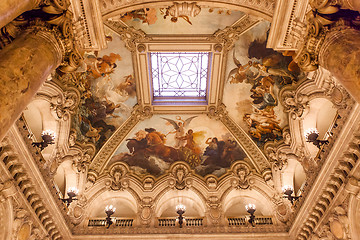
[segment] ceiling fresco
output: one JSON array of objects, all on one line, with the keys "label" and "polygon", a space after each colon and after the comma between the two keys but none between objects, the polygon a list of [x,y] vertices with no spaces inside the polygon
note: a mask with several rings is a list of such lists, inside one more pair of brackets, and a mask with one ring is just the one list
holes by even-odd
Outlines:
[{"label": "ceiling fresco", "polygon": [[262,146],[269,141],[280,140],[282,137],[282,129],[288,124],[287,115],[284,111],[282,106],[279,102],[279,92],[282,87],[286,85],[295,83],[301,78],[305,77],[304,73],[300,72],[298,66],[292,61],[291,52],[278,53],[266,47],[267,36],[270,26],[270,22],[262,22],[241,36],[239,40],[235,42],[235,47],[228,53],[226,76],[226,83],[224,89],[224,93],[223,102],[226,106],[230,116],[233,119],[254,139],[258,146]]},{"label": "ceiling fresco", "polygon": [[174,161],[185,161],[200,175],[214,174],[218,177],[225,173],[232,163],[238,160],[244,160],[249,161],[244,152],[227,129],[223,125],[221,122],[211,119],[205,115],[156,115],[151,118],[143,121],[138,124],[127,137],[125,142],[121,144],[112,158],[109,165],[119,161],[127,163],[139,176],[149,174],[158,176],[164,173]]},{"label": "ceiling fresco", "polygon": [[[218,177],[223,176],[234,162],[240,160],[253,164],[242,148],[247,144],[237,142],[221,121],[212,120],[203,113],[185,114],[179,113],[175,115],[155,113],[151,118],[143,120],[136,124],[118,130],[126,137],[113,144],[109,139],[116,131],[131,115],[133,108],[137,103],[134,68],[132,60],[134,57],[114,29],[105,28],[108,47],[100,52],[89,52],[85,54],[86,71],[78,74],[79,80],[78,87],[81,91],[81,103],[72,120],[72,127],[77,132],[77,141],[93,143],[100,152],[93,162],[103,167],[119,162],[127,163],[133,171],[140,176],[151,175],[157,177],[163,174],[169,169],[171,164],[177,161],[185,161],[201,176],[212,174]],[[270,28],[270,22],[262,21],[249,29],[245,29],[234,39],[238,39],[227,54],[224,84],[224,92],[222,101],[231,119],[247,133],[261,149],[267,141],[281,140],[283,128],[288,124],[287,116],[279,102],[279,90],[286,85],[296,83],[303,75],[292,61],[291,53],[278,53],[266,47],[267,35]],[[125,13],[117,17],[131,27],[142,30],[147,34],[211,34],[235,23],[234,27],[241,24],[238,20],[244,17],[245,13],[197,6],[195,3],[183,3],[177,6],[175,4],[167,8],[140,9]],[[105,147],[106,159],[100,149],[108,139]],[[253,162],[259,161],[252,157]]]},{"label": "ceiling fresco", "polygon": [[[140,9],[125,13],[118,17],[117,18],[125,22],[127,25],[136,29],[140,29],[147,34],[213,34],[216,30],[224,28],[233,24],[240,18],[245,15],[243,12],[216,8],[200,7],[194,3],[188,3],[186,9],[182,8],[179,10],[175,9],[177,3],[174,3],[175,5],[165,8],[148,8]],[[115,21],[116,17],[111,19]]]},{"label": "ceiling fresco", "polygon": [[72,128],[76,130],[78,140],[84,142],[90,142],[95,144],[98,150],[103,144],[112,134],[130,115],[132,108],[137,103],[135,81],[134,77],[131,53],[125,46],[125,45],[118,35],[111,34],[108,29],[109,34],[107,34],[108,48],[99,52],[94,52],[86,53],[84,59],[87,66],[86,70],[82,73],[78,73],[78,88],[81,93],[81,101],[72,122]]}]

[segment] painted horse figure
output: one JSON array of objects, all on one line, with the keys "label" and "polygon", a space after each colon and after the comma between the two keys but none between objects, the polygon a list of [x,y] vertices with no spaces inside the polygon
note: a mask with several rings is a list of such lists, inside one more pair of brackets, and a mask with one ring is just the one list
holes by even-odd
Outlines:
[{"label": "painted horse figure", "polygon": [[145,150],[147,151],[147,153],[155,155],[163,159],[164,161],[171,162],[179,160],[179,157],[178,150],[172,147],[168,146],[165,145],[165,135],[159,132],[155,131],[155,129],[147,129],[148,133],[146,137],[148,146]]}]

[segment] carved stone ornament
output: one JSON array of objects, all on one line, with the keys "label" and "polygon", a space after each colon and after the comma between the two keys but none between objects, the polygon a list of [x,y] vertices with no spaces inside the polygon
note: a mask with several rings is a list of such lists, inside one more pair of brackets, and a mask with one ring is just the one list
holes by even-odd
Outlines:
[{"label": "carved stone ornament", "polygon": [[126,47],[132,52],[136,52],[138,48],[139,53],[146,50],[142,48],[144,47],[137,48],[137,46],[137,44],[142,42],[149,41],[152,39],[146,35],[142,30],[138,30],[132,27],[128,27],[121,19],[120,21],[120,15],[119,18],[114,17],[105,21],[105,25],[107,26],[116,32],[120,37],[122,41],[124,41]]},{"label": "carved stone ornament", "polygon": [[206,180],[206,184],[209,190],[216,190],[217,186],[218,186],[218,182],[216,178],[211,176],[209,177],[207,177]]},{"label": "carved stone ornament", "polygon": [[[28,11],[21,15],[10,24],[6,25],[6,30],[1,39],[5,37],[5,39],[10,41],[16,37],[16,32],[20,32],[23,30],[30,32],[34,34],[38,34],[41,32],[47,33],[53,35],[57,44],[56,50],[61,57],[62,61],[58,69],[63,72],[72,72],[77,69],[82,61],[82,58],[77,48],[77,45],[74,37],[72,21],[73,14],[69,11],[70,1],[68,0],[55,0],[49,1],[47,0],[42,2],[38,8],[30,11]],[[43,13],[39,13],[40,10]]]},{"label": "carved stone ornament", "polygon": [[21,208],[17,208],[16,210],[15,208],[15,215],[13,225],[13,238],[11,239],[27,239],[30,237],[31,233],[32,226],[33,224],[31,220],[30,213],[27,211]]},{"label": "carved stone ornament", "polygon": [[220,199],[216,196],[210,196],[206,202],[207,205],[210,218],[213,224],[219,224],[222,214]]},{"label": "carved stone ornament", "polygon": [[186,165],[179,163],[181,164],[176,164],[172,169],[170,174],[171,178],[169,180],[169,184],[171,188],[175,188],[178,190],[183,190],[187,188],[191,185],[191,179],[188,179],[189,175],[190,175],[189,170],[189,169]]},{"label": "carved stone ornament", "polygon": [[296,56],[294,59],[302,70],[309,72],[317,69],[319,64],[319,56],[321,49],[325,42],[325,38],[333,32],[338,32],[345,29],[360,29],[359,27],[358,19],[342,11],[338,5],[329,4],[331,1],[326,0],[322,1],[313,0],[309,2],[313,9],[306,15],[307,23],[307,27],[306,34],[303,38]]},{"label": "carved stone ornament", "polygon": [[153,177],[146,177],[143,182],[143,186],[145,190],[151,190],[153,188],[155,181]]},{"label": "carved stone ornament", "polygon": [[111,190],[116,191],[123,190],[129,187],[129,179],[126,178],[127,172],[128,174],[128,168],[123,164],[119,163],[115,165],[114,165],[109,172],[111,178],[110,182],[107,182],[106,185],[108,185]]},{"label": "carved stone ornament", "polygon": [[77,196],[78,200],[74,202],[76,203],[70,205],[68,216],[69,214],[71,221],[72,224],[77,225],[81,223],[86,214],[85,213],[87,212],[85,212],[87,201],[86,197],[84,195],[81,195]]},{"label": "carved stone ornament", "polygon": [[152,198],[150,197],[145,197],[141,200],[140,209],[140,215],[141,223],[144,225],[149,225],[151,220],[151,218],[153,214],[153,205],[154,203]]},{"label": "carved stone ornament", "polygon": [[234,25],[226,27],[225,29],[220,29],[213,34],[213,36],[209,37],[209,40],[214,40],[223,44],[224,48],[225,52],[231,50],[234,45],[234,44],[244,32],[251,28],[260,22],[260,20],[254,17],[249,15],[245,15],[234,24]]},{"label": "carved stone ornament", "polygon": [[249,176],[251,173],[249,168],[247,165],[240,163],[233,167],[233,176],[235,176],[231,183],[233,187],[237,188],[238,189],[248,189],[250,185],[249,180]]},{"label": "carved stone ornament", "polygon": [[66,120],[70,119],[70,115],[72,114],[74,109],[76,108],[79,103],[80,99],[80,97],[77,91],[70,91],[72,90],[64,92],[64,97],[58,96],[53,96],[50,101],[51,106],[49,107],[54,110],[58,119]]},{"label": "carved stone ornament", "polygon": [[290,91],[286,91],[282,92],[281,97],[281,101],[285,109],[285,112],[288,112],[291,119],[296,120],[297,118],[301,118],[308,109],[309,109],[308,102],[309,102],[309,98],[305,95],[301,94],[296,94],[296,92],[292,90],[288,90]]}]

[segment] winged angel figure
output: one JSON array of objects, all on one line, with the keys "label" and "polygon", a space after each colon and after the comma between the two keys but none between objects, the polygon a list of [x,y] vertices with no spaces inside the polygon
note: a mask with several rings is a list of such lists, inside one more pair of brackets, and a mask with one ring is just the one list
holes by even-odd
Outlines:
[{"label": "winged angel figure", "polygon": [[197,117],[198,116],[193,116],[188,118],[185,120],[183,120],[180,116],[176,116],[176,121],[168,118],[161,118],[165,120],[174,127],[174,130],[173,130],[166,134],[167,135],[171,134],[175,134],[175,143],[174,147],[177,148],[183,147],[184,146],[186,142],[186,138],[184,138],[185,134],[185,130],[193,119]]}]

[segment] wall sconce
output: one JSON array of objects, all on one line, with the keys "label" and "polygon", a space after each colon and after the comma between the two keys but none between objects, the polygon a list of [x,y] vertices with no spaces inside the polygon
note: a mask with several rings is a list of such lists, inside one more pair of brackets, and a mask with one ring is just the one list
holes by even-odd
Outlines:
[{"label": "wall sconce", "polygon": [[70,187],[67,192],[68,198],[66,198],[60,199],[65,203],[67,203],[67,207],[69,207],[70,203],[75,200],[78,200],[74,197],[76,197],[79,191],[76,187]]},{"label": "wall sconce", "polygon": [[185,213],[186,209],[186,207],[182,204],[180,204],[176,206],[176,210],[177,214],[179,214],[178,218],[178,222],[181,229],[184,222],[185,218],[184,220],[183,214]]},{"label": "wall sconce", "polygon": [[250,215],[250,217],[248,221],[254,228],[255,224],[255,216],[254,214],[256,210],[256,206],[255,205],[250,203],[251,204],[246,205],[245,207],[247,211]]},{"label": "wall sconce", "polygon": [[305,138],[307,142],[311,142],[317,147],[320,149],[322,145],[327,144],[330,142],[327,140],[318,140],[319,134],[318,130],[315,128],[309,128],[305,133]]},{"label": "wall sconce", "polygon": [[116,208],[114,207],[112,206],[114,205],[107,205],[105,208],[105,212],[107,216],[106,219],[106,225],[105,225],[107,229],[111,226],[113,222],[111,218],[111,214],[112,216],[115,212]]},{"label": "wall sconce", "polygon": [[52,144],[54,144],[55,136],[56,136],[54,131],[50,130],[44,130],[41,135],[41,136],[43,140],[40,142],[33,142],[32,145],[40,148],[41,151],[49,145]]},{"label": "wall sconce", "polygon": [[284,196],[283,197],[288,199],[291,203],[293,206],[294,202],[295,201],[300,197],[298,196],[292,196],[292,194],[294,191],[292,186],[287,185],[282,188],[283,192],[286,195]]}]

